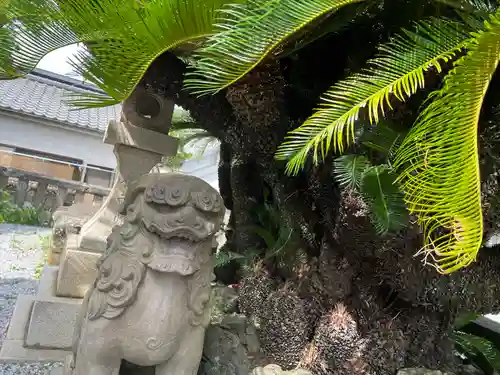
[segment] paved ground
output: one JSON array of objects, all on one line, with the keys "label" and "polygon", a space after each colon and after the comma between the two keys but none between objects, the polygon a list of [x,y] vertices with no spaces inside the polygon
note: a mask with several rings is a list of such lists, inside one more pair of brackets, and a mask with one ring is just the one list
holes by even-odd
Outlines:
[{"label": "paved ground", "polygon": [[[50,229],[7,224],[0,224],[0,348],[3,342],[18,294],[35,294],[38,284],[38,273],[44,260],[43,244],[47,241],[47,236],[51,233]],[[0,364],[0,375],[46,375],[49,369],[63,365],[60,363],[42,364],[38,363],[24,364]]]}]

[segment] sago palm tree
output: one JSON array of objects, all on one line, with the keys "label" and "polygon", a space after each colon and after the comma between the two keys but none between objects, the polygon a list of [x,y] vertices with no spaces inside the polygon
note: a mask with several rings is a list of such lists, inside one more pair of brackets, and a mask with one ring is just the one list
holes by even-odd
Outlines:
[{"label": "sago palm tree", "polygon": [[56,49],[80,42],[87,46],[70,60],[75,71],[86,79],[102,88],[109,95],[88,97],[84,100],[74,100],[75,105],[84,106],[117,104],[129,96],[149,66],[159,55],[170,50],[182,54],[192,50],[213,33],[215,15],[217,10],[227,3],[235,3],[239,0],[173,0],[165,1],[153,0],[149,1],[133,0],[14,0],[0,2],[0,15],[9,20],[0,30],[0,78],[14,78],[30,72],[46,54]]},{"label": "sago palm tree", "polygon": [[[452,1],[459,15],[455,20],[436,18],[422,21],[411,31],[406,30],[381,47],[379,56],[370,62],[365,70],[333,85],[324,95],[315,113],[301,126],[289,134],[277,154],[277,158],[288,160],[288,171],[293,174],[299,172],[310,155],[316,164],[331,150],[342,153],[353,139],[355,126],[364,115],[374,125],[389,111],[393,100],[404,101],[425,85],[425,73],[431,70],[441,71],[445,63],[453,61],[454,67],[448,74],[440,91],[436,93],[396,152],[392,165],[398,170],[400,184],[410,211],[417,214],[425,230],[424,252],[440,272],[451,272],[473,261],[482,242],[482,225],[477,148],[477,127],[482,101],[497,63],[500,46],[500,14],[481,3],[477,6]],[[250,71],[267,60],[281,58],[284,47],[291,43],[298,48],[309,41],[306,33],[347,6],[358,3],[371,4],[372,0],[143,0],[11,0],[0,3],[0,12],[8,22],[0,30],[0,77],[13,78],[26,74],[50,51],[80,41],[87,47],[71,60],[75,70],[85,78],[101,87],[108,95],[74,100],[78,106],[110,105],[128,97],[153,61],[165,51],[191,55],[195,69],[184,84],[198,94],[212,94],[238,82]],[[364,12],[361,5],[355,11]]]},{"label": "sago palm tree", "polygon": [[[441,272],[449,273],[473,262],[482,243],[483,227],[478,152],[478,121],[485,95],[500,58],[500,13],[483,3],[468,3],[456,4],[461,19],[431,18],[418,23],[413,31],[405,30],[379,49],[379,55],[368,63],[368,68],[335,84],[324,94],[316,112],[298,128],[291,132],[278,151],[277,158],[288,160],[288,172],[295,174],[303,168],[307,158],[312,157],[316,164],[332,149],[342,153],[354,138],[355,126],[365,119],[374,125],[390,110],[395,100],[403,102],[425,86],[426,73],[432,71],[441,72],[447,63],[452,62],[453,67],[446,76],[441,89],[430,96],[427,107],[421,112],[411,130],[394,154],[393,163],[399,174],[398,179],[410,212],[415,213],[423,226],[425,243],[421,251],[427,260]],[[197,69],[188,84],[200,93],[214,93],[237,82],[264,60],[272,58],[275,50],[289,38],[325,15],[348,3],[344,1],[285,0],[273,2],[273,8],[266,1],[250,8],[243,5],[231,6],[234,17],[223,25],[218,33],[211,37],[207,46],[198,51]]]}]

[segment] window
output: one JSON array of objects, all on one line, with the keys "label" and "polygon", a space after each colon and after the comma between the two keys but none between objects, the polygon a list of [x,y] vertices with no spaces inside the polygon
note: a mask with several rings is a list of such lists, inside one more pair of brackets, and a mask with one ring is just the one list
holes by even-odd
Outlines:
[{"label": "window", "polygon": [[27,149],[0,145],[0,164],[7,167],[15,168],[29,172],[32,172],[61,179],[79,181],[81,178],[81,172],[80,167],[82,164],[82,160],[75,159],[53,154]]},{"label": "window", "polygon": [[105,187],[111,187],[114,180],[114,171],[115,170],[90,164],[86,166],[85,178],[84,181],[90,185],[100,186]]}]

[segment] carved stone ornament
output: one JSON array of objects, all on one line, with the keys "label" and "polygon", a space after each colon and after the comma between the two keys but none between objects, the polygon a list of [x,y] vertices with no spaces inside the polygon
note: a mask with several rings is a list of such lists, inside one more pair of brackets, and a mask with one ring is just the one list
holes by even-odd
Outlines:
[{"label": "carved stone ornament", "polygon": [[127,189],[123,205],[124,223],[114,228],[108,242],[108,249],[99,262],[97,279],[85,298],[75,332],[72,362],[69,369],[71,375],[118,375],[122,359],[140,366],[156,366],[156,375],[195,375],[201,360],[205,331],[210,319],[210,307],[211,283],[213,279],[213,258],[214,236],[219,229],[224,216],[224,207],[219,193],[207,183],[196,177],[174,173],[144,175]]}]

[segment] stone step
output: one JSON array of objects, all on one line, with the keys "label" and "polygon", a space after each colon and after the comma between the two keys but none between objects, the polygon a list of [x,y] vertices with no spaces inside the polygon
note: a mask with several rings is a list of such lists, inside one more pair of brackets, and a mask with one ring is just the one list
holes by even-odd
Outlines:
[{"label": "stone step", "polygon": [[6,336],[6,340],[24,340],[27,325],[29,321],[31,313],[33,303],[36,297],[32,295],[19,295],[16,301],[13,314],[10,322],[8,328]]},{"label": "stone step", "polygon": [[71,351],[62,350],[33,349],[24,347],[24,340],[4,340],[0,354],[0,363],[31,363],[35,362],[39,363],[54,362],[62,362]]},{"label": "stone step", "polygon": [[25,345],[28,347],[60,350],[71,350],[74,330],[78,314],[80,310],[80,304],[54,301],[45,301],[35,300],[32,306],[32,310],[25,337]]},{"label": "stone step", "polygon": [[56,285],[57,279],[57,275],[59,267],[55,266],[48,265],[46,264],[43,268],[41,274],[37,291],[37,297],[42,298],[49,298],[55,296]]},{"label": "stone step", "polygon": [[79,312],[82,300],[52,297],[44,299],[31,295],[19,295],[15,307],[9,326],[5,340],[0,351],[0,362],[43,362],[64,361],[65,357],[71,353],[72,339],[77,316]]}]

